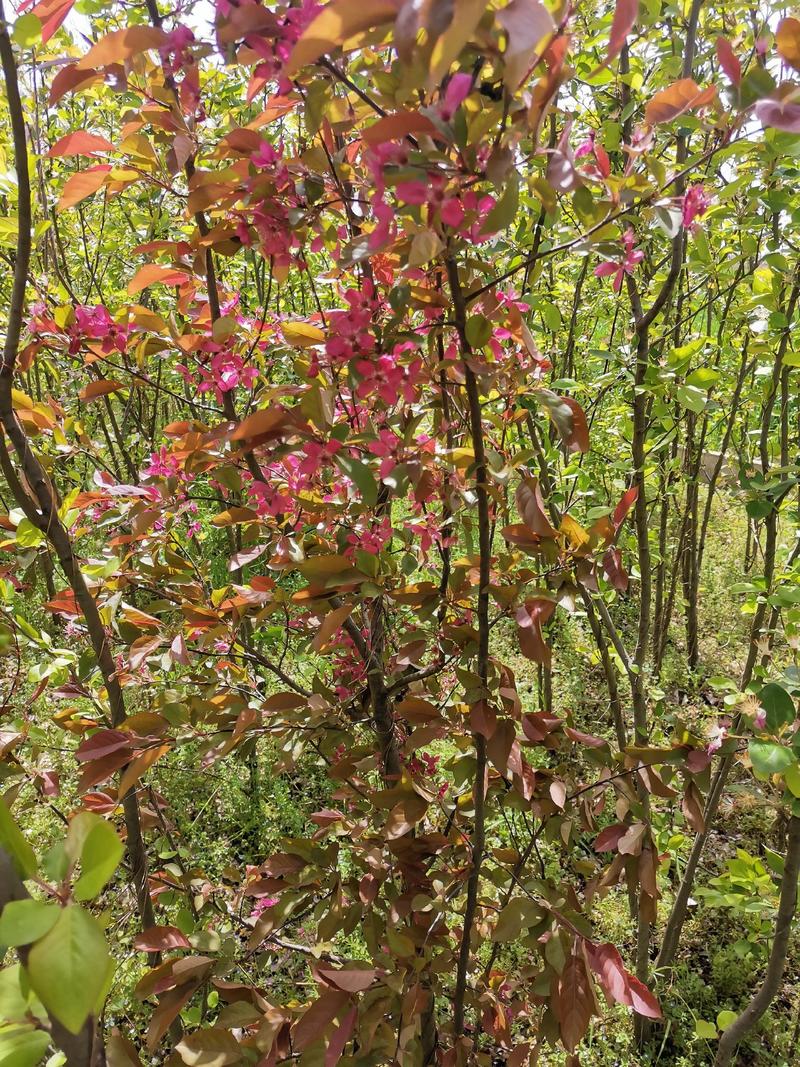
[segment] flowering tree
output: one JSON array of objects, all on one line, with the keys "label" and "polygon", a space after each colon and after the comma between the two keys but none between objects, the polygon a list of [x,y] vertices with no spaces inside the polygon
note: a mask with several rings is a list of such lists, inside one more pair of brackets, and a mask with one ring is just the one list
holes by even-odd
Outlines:
[{"label": "flowering tree", "polygon": [[[4,970],[0,1051],[32,1065],[54,1043],[71,1063],[136,1062],[173,1050],[169,1063],[356,1064],[534,1063],[546,1044],[575,1053],[603,1001],[629,1009],[642,1047],[662,1013],[654,980],[673,964],[698,864],[731,769],[740,756],[781,796],[790,825],[778,927],[760,1001],[724,1032],[720,1064],[769,1004],[784,967],[800,847],[794,684],[767,676],[796,629],[794,598],[780,595],[781,524],[795,488],[791,332],[800,286],[791,251],[798,214],[786,189],[800,131],[800,22],[722,5],[549,5],[537,0],[258,2],[90,4],[43,0],[0,15],[15,213],[7,232],[0,409],[6,567],[1,593],[8,662],[38,664],[16,674],[3,765],[12,786],[0,811],[4,871],[0,942],[19,947],[19,962]],[[746,651],[727,719],[706,728],[665,713],[657,688],[672,619],[683,616],[687,669],[699,668],[697,600],[711,509],[742,426],[756,439],[757,467],[742,465],[748,520],[762,547]],[[201,776],[238,764],[257,812],[265,751],[276,774],[325,777],[326,797],[302,834],[208,873],[193,856],[170,797],[169,768]],[[606,689],[590,722],[559,699],[557,667],[567,620],[582,628],[582,661],[595,665]],[[94,901],[112,877],[131,886],[139,927],[117,978]],[[627,889],[634,940],[618,948],[596,931],[596,904],[619,885]],[[31,810],[65,798],[66,839],[34,855]],[[674,821],[696,835],[678,889],[659,913]],[[132,989],[147,1011],[102,1018],[106,995]],[[38,569],[47,591],[47,626],[24,609]],[[63,737],[62,785],[48,752],[60,727]],[[271,980],[278,961],[290,991]]]}]

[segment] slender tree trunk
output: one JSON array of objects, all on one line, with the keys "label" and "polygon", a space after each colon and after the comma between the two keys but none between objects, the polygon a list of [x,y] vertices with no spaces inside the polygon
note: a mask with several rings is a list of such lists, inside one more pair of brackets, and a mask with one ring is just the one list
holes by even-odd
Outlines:
[{"label": "slender tree trunk", "polygon": [[[0,375],[0,423],[16,454],[24,482],[16,475],[4,440],[0,439],[0,464],[15,500],[26,516],[45,536],[52,546],[84,617],[95,656],[105,684],[113,727],[120,727],[126,720],[125,704],[108,638],[96,601],[88,589],[69,536],[58,515],[56,493],[14,412],[11,391],[21,331],[31,247],[31,190],[28,166],[26,135],[15,62],[0,0],[0,49],[12,126],[18,187],[18,240],[13,287]],[[154,925],[154,915],[148,887],[146,852],[144,846],[136,791],[130,790],[121,798],[127,831],[127,849],[141,923],[144,928]]]},{"label": "slender tree trunk", "polygon": [[[697,869],[733,763],[733,755],[724,756],[712,780],[704,811],[704,828],[695,838],[666,926],[656,965],[660,970],[670,966],[676,954]],[[740,681],[740,689],[744,690],[750,682],[759,654],[759,642],[767,611],[767,596],[770,592],[774,578],[778,525],[778,502],[776,501],[765,520],[764,577],[766,595],[762,597],[751,622],[747,656]],[[778,345],[773,366],[772,385],[762,414],[759,445],[763,474],[769,474],[769,446],[773,408],[779,385],[782,363],[789,339],[789,330],[800,291],[800,285],[794,283],[787,305],[787,326]],[[741,716],[736,716],[731,731],[736,734],[741,725]]]},{"label": "slender tree trunk", "polygon": [[792,816],[789,823],[787,848],[773,943],[763,983],[744,1010],[721,1035],[714,1067],[727,1067],[731,1063],[736,1046],[765,1013],[778,991],[786,966],[788,945],[797,904],[797,885],[800,872],[800,817]]},{"label": "slender tree trunk", "polygon": [[[75,1034],[68,1030],[55,1018],[50,1018],[50,1035],[53,1042],[64,1054],[66,1067],[105,1067],[106,1057],[100,1027],[96,1016],[90,1015],[79,1032]],[[12,859],[0,845],[0,914],[7,903],[29,899],[30,895],[18,874]],[[27,964],[30,946],[21,946],[16,950],[23,964]]]},{"label": "slender tree trunk", "polygon": [[[479,586],[477,599],[478,651],[478,673],[482,690],[479,700],[489,700],[488,674],[489,666],[489,608],[491,560],[491,526],[489,508],[488,477],[479,389],[475,375],[468,361],[472,354],[466,334],[466,307],[456,262],[448,257],[447,270],[462,354],[472,442],[475,457],[474,472],[478,511],[479,541]],[[473,790],[474,825],[471,843],[472,855],[463,923],[463,930],[458,959],[454,997],[454,1032],[457,1039],[463,1035],[465,1022],[465,999],[471,950],[471,935],[476,916],[482,864],[485,848],[485,785],[487,761],[485,736],[477,731],[473,734],[476,762]]]}]

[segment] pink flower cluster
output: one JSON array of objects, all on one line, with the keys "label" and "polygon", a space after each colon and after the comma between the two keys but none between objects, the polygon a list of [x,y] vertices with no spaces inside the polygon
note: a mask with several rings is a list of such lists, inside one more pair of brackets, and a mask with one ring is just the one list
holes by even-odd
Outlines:
[{"label": "pink flower cluster", "polygon": [[181,469],[179,460],[162,445],[160,451],[151,453],[149,463],[144,467],[143,472],[147,477],[157,477],[168,478],[179,474]]},{"label": "pink flower cluster", "polygon": [[207,118],[200,94],[199,68],[191,47],[196,41],[193,31],[185,25],[179,23],[168,33],[166,41],[159,50],[162,63],[167,73],[174,77],[182,71],[184,75],[177,87],[181,106],[185,114],[191,115],[195,121],[202,122]]},{"label": "pink flower cluster", "polygon": [[38,303],[33,306],[28,328],[32,335],[55,334],[69,338],[68,352],[76,355],[89,341],[99,341],[104,354],[115,350],[125,352],[129,331],[127,324],[120,324],[114,321],[107,309],[101,305],[88,306],[79,304],[73,308],[73,321],[65,328],[60,327],[48,313],[44,303]]},{"label": "pink flower cluster", "polygon": [[222,402],[224,394],[233,390],[240,386],[251,389],[258,377],[259,371],[255,366],[246,364],[242,356],[223,345],[207,340],[201,344],[201,350],[207,354],[204,362],[198,361],[199,381],[185,364],[177,364],[176,368],[187,382],[201,393],[213,392],[218,402]]},{"label": "pink flower cluster", "polygon": [[[288,79],[280,77],[282,69],[285,65],[297,40],[323,6],[317,0],[302,0],[298,6],[289,7],[277,21],[277,27],[264,34],[250,33],[245,38],[245,43],[261,58],[254,72],[254,77],[261,82],[269,80],[278,80],[278,89],[281,93],[290,91],[291,83]],[[239,5],[232,0],[217,0],[217,6],[221,13],[229,14],[232,8]]]},{"label": "pink flower cluster", "polygon": [[388,405],[392,405],[402,397],[408,403],[414,402],[418,395],[418,383],[423,367],[422,360],[417,357],[407,365],[398,362],[405,352],[416,351],[416,346],[409,341],[395,346],[391,354],[384,354],[372,360],[359,359],[355,363],[355,369],[360,378],[356,391],[357,398],[364,399],[376,393]]},{"label": "pink flower cluster", "polygon": [[440,518],[432,512],[426,512],[419,521],[406,523],[404,528],[412,534],[419,545],[421,554],[425,559],[435,543],[441,548],[453,546],[456,542],[456,538],[452,536],[444,536]]},{"label": "pink flower cluster", "polygon": [[194,63],[194,57],[189,49],[195,41],[195,36],[192,30],[184,24],[177,24],[167,35],[167,40],[159,50],[160,57],[166,71],[170,74],[174,75]]},{"label": "pink flower cluster", "polygon": [[595,131],[591,131],[585,141],[581,143],[576,150],[574,156],[575,160],[591,156],[594,162],[583,168],[585,173],[604,179],[608,178],[611,173],[611,167],[608,155],[603,147],[597,143]]},{"label": "pink flower cluster", "polygon": [[398,183],[394,190],[398,201],[414,206],[426,206],[429,218],[433,218],[437,213],[442,223],[456,230],[476,245],[491,239],[492,232],[484,229],[487,216],[495,205],[495,198],[489,194],[479,194],[473,190],[457,195],[448,191],[448,183],[445,176],[437,172],[429,172],[424,179]]},{"label": "pink flower cluster", "polygon": [[606,261],[595,268],[594,274],[598,277],[613,276],[613,289],[614,293],[619,293],[625,274],[632,275],[636,267],[644,258],[644,251],[635,248],[636,236],[632,229],[628,228],[621,237],[622,257],[620,261]]},{"label": "pink flower cluster", "polygon": [[350,532],[346,538],[348,546],[344,551],[344,555],[352,557],[357,549],[372,555],[378,555],[392,539],[393,533],[391,521],[388,516],[384,516],[381,520],[373,521],[367,526],[358,528]]},{"label": "pink flower cluster", "polygon": [[[334,652],[331,658],[335,682],[334,689],[339,700],[344,701],[350,699],[358,689],[362,688],[366,681],[367,675],[367,668],[357,651],[351,637],[343,630],[339,636],[339,646]],[[368,634],[362,630],[362,636],[368,640]]]},{"label": "pink flower cluster", "polygon": [[248,490],[252,505],[260,516],[268,515],[275,517],[292,513],[296,503],[280,486],[273,482],[254,481],[249,485]]},{"label": "pink flower cluster", "polygon": [[290,252],[299,246],[299,239],[292,229],[289,222],[288,207],[275,198],[263,201],[252,210],[249,215],[241,214],[237,223],[236,234],[244,247],[252,247],[255,243],[252,230],[254,230],[262,254],[273,259],[276,265],[285,265],[291,262]]},{"label": "pink flower cluster", "polygon": [[214,391],[218,400],[222,400],[222,394],[233,390],[240,385],[251,389],[259,375],[256,367],[245,365],[243,358],[230,350],[223,348],[212,356],[209,364],[201,369],[202,380],[197,387],[200,392]]},{"label": "pink flower cluster", "polygon": [[[347,308],[327,312],[328,338],[325,344],[325,352],[332,365],[341,365],[355,359],[369,356],[376,350],[376,339],[372,329],[372,320],[382,307],[382,302],[376,295],[374,285],[367,279],[360,290],[349,289],[343,293]],[[320,371],[316,358],[312,356],[309,372],[310,376],[316,376]]]},{"label": "pink flower cluster", "polygon": [[706,212],[711,202],[712,198],[706,191],[702,184],[696,184],[689,187],[681,201],[682,225],[693,232],[697,229],[696,219],[703,216]]}]

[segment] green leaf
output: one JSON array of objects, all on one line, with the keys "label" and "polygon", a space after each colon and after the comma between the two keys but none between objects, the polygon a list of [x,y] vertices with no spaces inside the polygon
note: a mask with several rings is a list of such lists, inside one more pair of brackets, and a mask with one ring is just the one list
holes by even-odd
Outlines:
[{"label": "green leaf", "polygon": [[15,539],[18,546],[22,548],[36,547],[42,543],[44,539],[44,534],[31,522],[26,518],[21,519],[16,528]]},{"label": "green leaf", "polygon": [[794,701],[787,691],[781,686],[775,683],[767,683],[758,694],[758,699],[766,714],[766,723],[771,732],[777,731],[781,725],[793,723],[796,715]]},{"label": "green leaf", "polygon": [[491,234],[505,229],[516,217],[519,204],[519,192],[517,174],[513,172],[509,176],[502,196],[495,204],[489,212],[483,224],[481,232],[485,234]]},{"label": "green leaf", "polygon": [[338,454],[334,457],[336,463],[347,477],[353,482],[360,492],[363,502],[368,506],[373,506],[377,503],[378,487],[372,472],[366,465],[346,454]]},{"label": "green leaf", "polygon": [[703,411],[706,405],[707,397],[706,391],[691,385],[679,385],[676,391],[676,397],[678,402],[681,406],[699,414]]},{"label": "green leaf", "polygon": [[20,875],[25,878],[29,878],[36,874],[37,862],[33,850],[15,823],[7,806],[4,799],[0,797],[0,843],[10,854]]},{"label": "green leaf", "polygon": [[70,825],[66,843],[67,853],[73,861],[80,860],[81,874],[74,888],[74,899],[81,901],[90,900],[99,894],[114,873],[123,855],[124,847],[112,825],[97,815],[86,812],[75,817]]},{"label": "green leaf", "polygon": [[795,762],[795,757],[791,749],[786,746],[771,742],[759,741],[750,741],[748,748],[748,753],[755,772],[764,777],[784,771],[786,767]]},{"label": "green leaf", "polygon": [[786,768],[783,774],[785,784],[794,797],[800,798],[800,764],[796,761]]},{"label": "green leaf", "polygon": [[719,1030],[724,1031],[736,1020],[737,1016],[735,1012],[728,1010],[723,1010],[718,1013],[716,1022]]},{"label": "green leaf", "polygon": [[56,904],[30,899],[9,901],[0,914],[0,944],[9,947],[31,944],[44,935],[56,922],[62,909]]},{"label": "green leaf", "polygon": [[23,989],[21,980],[23,976],[21,964],[17,963],[13,965],[0,969],[0,1018],[9,1021],[23,1021],[30,1009],[30,996],[28,991]]},{"label": "green leaf", "polygon": [[15,22],[11,37],[19,45],[24,48],[30,47],[41,40],[42,30],[42,24],[37,16],[32,13],[28,13],[19,17]]},{"label": "green leaf", "polygon": [[0,1027],[0,1067],[33,1067],[40,1062],[49,1045],[49,1037],[47,1033],[32,1026],[13,1025]]},{"label": "green leaf", "polygon": [[703,1020],[697,1020],[695,1024],[695,1032],[698,1037],[706,1039],[715,1040],[718,1036],[716,1026],[711,1022]]},{"label": "green leaf", "polygon": [[72,1033],[78,1033],[88,1017],[98,1006],[98,1002],[105,988],[112,963],[101,927],[93,916],[77,905],[70,905],[62,910],[58,920],[48,933],[35,944],[29,953],[27,971],[31,985],[49,1013],[57,1019]]},{"label": "green leaf", "polygon": [[685,385],[708,390],[719,380],[720,376],[719,372],[711,368],[698,368],[687,376],[685,381]]},{"label": "green leaf", "polygon": [[438,255],[443,246],[441,239],[431,230],[423,230],[414,235],[411,245],[408,260],[409,267],[418,267],[425,264]]},{"label": "green leaf", "polygon": [[478,314],[470,316],[467,320],[465,332],[469,344],[474,348],[481,348],[488,342],[492,334],[491,324],[485,316]]},{"label": "green leaf", "polygon": [[504,942],[516,939],[524,928],[526,929],[540,921],[542,914],[541,908],[534,902],[529,899],[520,897],[512,900],[500,912],[491,937],[492,942]]}]

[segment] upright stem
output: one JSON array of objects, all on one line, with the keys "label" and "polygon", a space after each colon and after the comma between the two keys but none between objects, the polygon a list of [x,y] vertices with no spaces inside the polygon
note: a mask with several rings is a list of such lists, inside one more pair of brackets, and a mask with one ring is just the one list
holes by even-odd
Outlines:
[{"label": "upright stem", "polygon": [[[491,532],[488,489],[488,475],[485,452],[479,390],[475,375],[469,363],[473,353],[466,336],[466,306],[456,263],[451,257],[447,259],[447,271],[462,355],[474,456],[475,487],[478,505],[479,545],[479,587],[477,601],[478,645],[478,672],[482,689],[481,699],[488,700],[489,634],[489,593],[491,558]],[[454,1002],[454,1031],[457,1039],[464,1033],[464,1008],[472,931],[476,914],[482,863],[485,849],[485,816],[486,738],[476,731],[473,736],[476,756],[476,766],[473,790],[475,817],[472,841],[472,858],[457,969]]]},{"label": "upright stem", "polygon": [[715,1061],[715,1067],[727,1067],[731,1062],[736,1046],[766,1011],[777,993],[786,967],[788,944],[797,905],[797,885],[800,874],[800,816],[791,816],[789,823],[787,849],[781,884],[779,905],[772,947],[763,983],[744,1010],[722,1034]]},{"label": "upright stem", "polygon": [[[76,1035],[62,1025],[54,1016],[49,1019],[50,1036],[53,1042],[64,1054],[66,1067],[105,1067],[106,1056],[101,1033],[97,1018],[91,1014]],[[23,881],[20,877],[9,854],[0,845],[0,914],[7,903],[14,901],[23,901],[31,898]],[[30,946],[26,945],[16,949],[23,964],[27,964]]]},{"label": "upright stem", "polygon": [[[704,828],[695,838],[666,926],[656,965],[660,970],[670,966],[676,954],[697,869],[733,763],[734,755],[726,755],[722,760],[712,780],[704,811]],[[775,570],[778,526],[778,503],[776,500],[765,520],[764,567],[764,594],[760,599],[750,626],[747,657],[740,681],[740,690],[744,690],[750,683],[759,655],[759,641],[766,616]],[[789,324],[785,329],[775,355],[771,388],[762,415],[759,445],[763,475],[769,474],[769,445],[771,433],[771,417],[780,380],[780,370],[788,343],[789,331],[800,292],[800,284],[795,284],[789,296],[787,307],[787,320]],[[738,715],[732,725],[731,732],[736,733],[740,728],[742,720]]]},{"label": "upright stem", "polygon": [[[26,516],[46,537],[53,547],[85,620],[96,659],[105,684],[113,726],[120,727],[127,717],[116,666],[96,601],[88,589],[69,535],[59,516],[56,493],[14,412],[12,397],[12,386],[20,338],[31,247],[31,194],[25,127],[15,60],[6,26],[3,6],[0,0],[0,51],[12,129],[18,190],[18,235],[13,287],[0,375],[0,423],[16,454],[27,489],[14,470],[4,440],[0,439],[0,463],[16,502]],[[154,925],[154,915],[148,887],[146,854],[142,836],[139,809],[135,791],[129,790],[122,799],[127,832],[127,848],[142,927]]]}]

